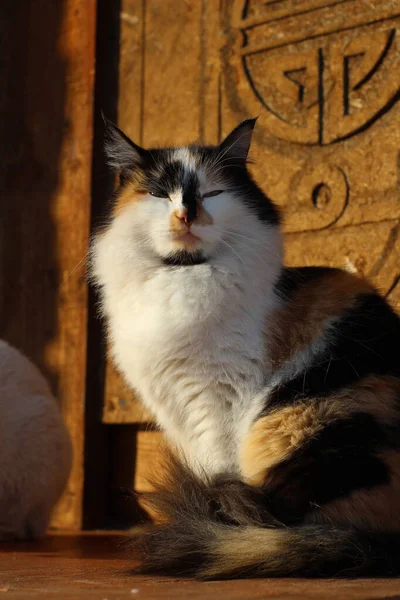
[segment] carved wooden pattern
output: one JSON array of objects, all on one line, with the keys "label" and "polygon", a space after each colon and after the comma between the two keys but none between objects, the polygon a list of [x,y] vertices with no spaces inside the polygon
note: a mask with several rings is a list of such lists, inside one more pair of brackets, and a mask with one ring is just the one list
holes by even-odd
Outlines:
[{"label": "carved wooden pattern", "polygon": [[365,2],[361,0],[325,1],[280,1],[234,0],[223,4],[223,22],[227,33],[225,47],[222,51],[224,82],[221,117],[224,134],[240,117],[261,111],[257,144],[255,175],[273,199],[284,208],[288,264],[327,264],[348,268],[370,278],[399,309],[398,279],[399,273],[398,219],[400,215],[399,169],[400,83],[400,1]]}]

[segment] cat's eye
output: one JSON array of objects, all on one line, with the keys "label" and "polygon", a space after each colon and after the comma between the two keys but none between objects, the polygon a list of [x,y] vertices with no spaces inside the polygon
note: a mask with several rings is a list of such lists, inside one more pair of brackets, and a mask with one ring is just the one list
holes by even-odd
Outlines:
[{"label": "cat's eye", "polygon": [[223,190],[215,190],[207,193],[203,194],[202,198],[208,198],[216,196],[221,194],[222,192],[223,194]]},{"label": "cat's eye", "polygon": [[157,193],[149,191],[149,194],[154,197],[157,198],[162,199],[166,199],[170,200],[169,196],[166,194],[161,193]]}]

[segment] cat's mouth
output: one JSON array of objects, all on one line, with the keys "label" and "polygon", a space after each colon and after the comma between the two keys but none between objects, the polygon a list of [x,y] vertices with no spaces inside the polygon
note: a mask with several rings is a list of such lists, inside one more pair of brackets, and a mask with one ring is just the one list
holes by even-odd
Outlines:
[{"label": "cat's mouth", "polygon": [[194,234],[189,230],[174,236],[174,240],[177,244],[183,248],[194,248],[199,245],[202,241],[199,237]]}]

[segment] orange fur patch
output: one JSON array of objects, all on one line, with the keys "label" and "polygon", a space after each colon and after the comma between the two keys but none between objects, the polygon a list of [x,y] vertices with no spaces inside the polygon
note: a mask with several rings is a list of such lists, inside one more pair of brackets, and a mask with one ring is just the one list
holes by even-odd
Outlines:
[{"label": "orange fur patch", "polygon": [[132,174],[132,179],[124,185],[122,187],[117,196],[113,210],[113,215],[116,216],[122,212],[127,205],[142,201],[147,193],[145,186],[145,179],[140,173]]},{"label": "orange fur patch", "polygon": [[288,542],[292,536],[292,532],[284,529],[266,529],[259,527],[248,527],[244,530],[239,528],[214,527],[214,539],[210,549],[213,561],[204,568],[202,572],[203,576],[211,579],[226,573],[238,572],[255,564],[263,564],[267,561],[278,567],[282,556],[286,556],[288,552]]},{"label": "orange fur patch", "polygon": [[383,423],[389,423],[399,420],[400,414],[397,407],[398,400],[400,396],[400,381],[390,376],[383,377],[371,376],[361,381],[356,385],[349,389],[331,396],[325,400],[304,402],[273,411],[270,415],[262,417],[257,421],[244,439],[240,451],[240,472],[248,484],[256,486],[262,485],[268,478],[268,473],[274,466],[287,459],[298,449],[326,426],[336,420],[345,418],[354,413],[360,412],[367,413]]},{"label": "orange fur patch", "polygon": [[177,212],[173,212],[170,218],[169,225],[169,230],[171,234],[177,234],[175,235],[183,234],[188,231],[187,230],[187,225],[180,219],[176,213]]},{"label": "orange fur patch", "polygon": [[267,342],[269,355],[271,356],[273,370],[277,370],[298,351],[314,341],[323,334],[327,319],[340,316],[347,309],[352,307],[360,294],[374,292],[372,286],[367,282],[343,271],[334,271],[317,280],[306,284],[296,291],[288,303],[277,309],[272,319],[274,327]]}]

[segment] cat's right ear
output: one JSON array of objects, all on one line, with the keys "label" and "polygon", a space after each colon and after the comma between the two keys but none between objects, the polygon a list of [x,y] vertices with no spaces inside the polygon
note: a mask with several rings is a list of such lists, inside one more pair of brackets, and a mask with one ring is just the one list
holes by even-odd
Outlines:
[{"label": "cat's right ear", "polygon": [[254,128],[258,117],[247,119],[234,128],[222,142],[219,147],[221,154],[227,158],[231,158],[240,162],[246,162],[249,151]]},{"label": "cat's right ear", "polygon": [[116,169],[125,170],[134,169],[141,165],[143,165],[147,157],[148,152],[136,144],[129,138],[113,123],[102,115],[105,125],[105,152],[107,157],[107,161],[110,166]]}]

